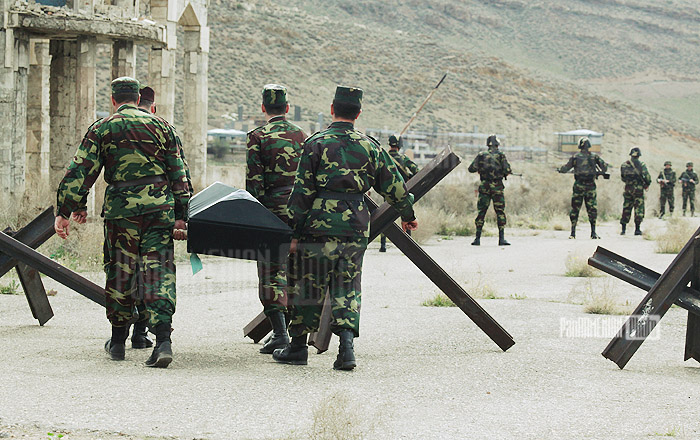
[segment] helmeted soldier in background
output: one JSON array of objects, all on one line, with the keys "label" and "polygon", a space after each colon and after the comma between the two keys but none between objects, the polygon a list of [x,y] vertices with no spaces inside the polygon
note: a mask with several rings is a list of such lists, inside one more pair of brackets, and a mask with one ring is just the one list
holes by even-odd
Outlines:
[{"label": "helmeted soldier in background", "polygon": [[635,230],[634,235],[643,235],[640,226],[644,217],[644,191],[648,189],[651,182],[651,177],[645,164],[639,160],[642,151],[637,147],[633,147],[630,152],[631,159],[621,164],[621,178],[625,185],[623,196],[624,199],[621,220],[621,235],[626,234],[626,226],[630,219],[633,208],[635,212]]},{"label": "helmeted soldier in background", "polygon": [[489,151],[483,151],[478,154],[468,168],[471,173],[479,172],[481,182],[478,191],[478,198],[477,205],[478,213],[475,220],[476,230],[476,236],[471,245],[480,245],[480,240],[487,210],[492,200],[496,215],[499,232],[499,245],[511,245],[504,239],[504,230],[506,222],[504,191],[503,179],[507,179],[508,175],[513,173],[504,153],[498,149],[500,142],[496,135],[490,135],[487,139],[486,144]]},{"label": "helmeted soldier in background", "polygon": [[328,128],[309,137],[305,142],[288,208],[294,236],[290,248],[295,268],[289,272],[293,276],[295,292],[290,298],[293,302],[291,322],[289,328],[291,343],[287,348],[275,350],[272,358],[281,363],[306,365],[308,357],[307,334],[317,330],[327,289],[332,303],[332,319],[331,330],[340,337],[339,353],[333,365],[333,369],[350,370],[356,366],[353,339],[359,335],[362,263],[368,240],[370,213],[364,201],[364,193],[373,188],[400,213],[404,230],[417,228],[413,208],[413,197],[408,191],[393,161],[377,141],[354,129],[354,122],[361,113],[362,89],[338,86],[331,107],[332,123]]},{"label": "helmeted soldier in background", "polygon": [[672,164],[669,160],[664,163],[664,169],[659,174],[657,181],[660,185],[660,211],[659,218],[663,217],[665,213],[665,207],[667,200],[669,207],[669,214],[672,214],[674,210],[674,189],[676,181],[676,172],[672,170]]},{"label": "helmeted soldier in background", "polygon": [[[268,84],[263,87],[261,108],[268,120],[266,124],[248,132],[246,156],[246,190],[283,221],[288,224],[287,202],[293,186],[304,140],[306,136],[302,129],[287,120],[285,116],[289,109],[287,88],[276,84]],[[289,342],[286,319],[288,298],[286,262],[258,261],[259,295],[265,313],[272,325],[273,331],[271,338],[264,343],[259,353],[270,354],[276,349],[285,347]]]},{"label": "helmeted soldier in background", "polygon": [[682,197],[683,203],[682,207],[684,217],[686,214],[686,209],[689,201],[691,216],[694,216],[695,206],[694,199],[695,201],[695,187],[698,182],[698,175],[693,170],[693,163],[689,161],[686,165],[686,170],[681,174],[680,179],[682,183]]},{"label": "helmeted soldier in background", "polygon": [[67,237],[70,218],[74,218],[89,190],[104,167],[104,177],[108,184],[105,193],[103,212],[105,227],[106,314],[112,326],[112,336],[105,345],[105,349],[113,360],[124,360],[128,325],[136,319],[134,312],[137,299],[141,296],[149,317],[149,326],[156,335],[156,345],[145,366],[166,368],[173,359],[170,336],[176,297],[173,231],[186,229],[185,222],[190,194],[187,184],[183,161],[180,156],[175,134],[170,127],[161,120],[137,108],[139,97],[139,82],[133,78],[121,77],[112,81],[112,103],[116,111],[112,116],[96,122],[89,128],[58,188],[55,227],[56,232],[62,239]]},{"label": "helmeted soldier in background", "polygon": [[[390,149],[389,150],[389,154],[395,162],[399,171],[406,182],[409,180],[419,172],[419,168],[407,155],[400,153],[401,144],[400,140],[395,135],[391,135],[388,140]],[[386,252],[386,236],[382,233],[380,239],[380,247],[379,252]],[[410,231],[407,232],[410,236]]]},{"label": "helmeted soldier in background", "polygon": [[607,169],[607,164],[597,155],[590,152],[591,145],[588,137],[584,137],[579,140],[578,148],[581,150],[571,157],[567,163],[558,169],[559,173],[565,173],[574,168],[574,180],[570,211],[571,231],[570,238],[575,238],[576,228],[581,207],[584,202],[591,227],[591,239],[597,239],[601,238],[596,234],[597,205],[596,178],[600,175],[606,175]]}]

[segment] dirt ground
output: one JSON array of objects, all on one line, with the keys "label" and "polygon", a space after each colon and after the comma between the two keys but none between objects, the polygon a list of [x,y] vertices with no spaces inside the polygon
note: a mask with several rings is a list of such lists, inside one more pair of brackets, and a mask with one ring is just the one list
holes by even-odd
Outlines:
[{"label": "dirt ground", "polygon": [[[471,238],[437,239],[423,246],[468,291],[490,290],[498,299],[479,299],[480,304],[515,338],[516,345],[504,353],[457,308],[421,307],[421,302],[436,295],[437,289],[393,245],[385,255],[378,252],[378,243],[372,243],[364,259],[361,337],[356,340],[358,367],[353,372],[335,372],[331,367],[337,348],[335,336],[328,353],[311,355],[308,366],[279,366],[242,335],[242,328],[261,308],[257,299],[255,265],[246,261],[206,258],[203,271],[193,277],[187,264],[178,266],[178,306],[173,337],[175,360],[167,370],[147,369],[142,364],[151,351],[128,349],[126,362],[109,361],[101,348],[110,331],[102,307],[45,278],[46,285],[59,293],[50,299],[56,316],[43,327],[37,326],[22,295],[0,295],[0,439],[163,439],[393,438],[450,439],[475,438],[601,438],[700,437],[700,366],[694,361],[683,362],[686,311],[673,307],[623,371],[600,355],[612,335],[577,334],[575,325],[582,322],[617,331],[625,317],[584,314],[585,293],[605,291],[630,310],[644,297],[642,291],[610,277],[586,278],[565,277],[565,260],[571,253],[587,259],[599,244],[662,273],[675,255],[654,253],[654,242],[630,235],[619,237],[617,224],[600,226],[601,241],[589,240],[587,225],[581,227],[578,240],[568,240],[568,231],[508,230],[511,247],[497,247],[497,237],[482,237],[482,247],[470,247]],[[652,218],[644,226],[662,230],[664,222]],[[101,274],[90,274],[98,282]]]}]

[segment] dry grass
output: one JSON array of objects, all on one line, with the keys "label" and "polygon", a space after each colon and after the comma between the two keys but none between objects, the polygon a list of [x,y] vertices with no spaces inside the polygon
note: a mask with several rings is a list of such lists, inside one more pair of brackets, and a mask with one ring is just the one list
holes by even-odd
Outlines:
[{"label": "dry grass", "polygon": [[579,254],[574,254],[572,253],[567,256],[565,263],[566,269],[565,276],[570,277],[598,277],[602,276],[601,271],[587,264],[587,257]]},{"label": "dry grass", "polygon": [[657,236],[655,249],[656,253],[674,254],[678,253],[693,235],[695,231],[694,226],[687,220],[679,218],[671,218],[667,223],[667,228],[665,232]]},{"label": "dry grass", "polygon": [[608,279],[601,283],[594,283],[589,279],[581,286],[574,288],[570,294],[570,301],[584,305],[584,312],[591,314],[618,315],[625,315],[631,312],[629,303],[624,305],[620,304],[619,298],[614,289],[614,285],[612,280]]},{"label": "dry grass", "polygon": [[429,307],[456,307],[456,304],[448,297],[443,293],[439,292],[434,297],[427,299],[421,303],[422,306]]},{"label": "dry grass", "polygon": [[336,392],[323,399],[313,409],[313,424],[305,438],[312,440],[360,440],[368,437],[381,425],[381,412],[373,412],[369,414],[364,410],[364,406],[358,401],[353,401],[346,395],[340,392]]}]

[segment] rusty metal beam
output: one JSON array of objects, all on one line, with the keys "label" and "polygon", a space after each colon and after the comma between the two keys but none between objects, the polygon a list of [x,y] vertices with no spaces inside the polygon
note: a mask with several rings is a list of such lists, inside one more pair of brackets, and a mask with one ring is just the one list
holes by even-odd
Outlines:
[{"label": "rusty metal beam", "polygon": [[622,369],[628,362],[670,307],[678,298],[691,279],[694,265],[694,250],[697,245],[697,237],[700,232],[700,227],[688,242],[678,254],[670,265],[654,284],[642,301],[637,307],[618,333],[601,354],[615,363]]},{"label": "rusty metal beam", "polygon": [[105,290],[91,281],[70,270],[4,233],[0,232],[0,251],[25,264],[36,269],[60,283],[104,307],[105,305]]},{"label": "rusty metal beam", "polygon": [[40,326],[42,326],[55,315],[54,314],[50,304],[43,284],[40,277],[39,272],[35,269],[28,266],[19,261],[16,266],[17,273],[19,278],[32,313],[33,317],[39,321]]},{"label": "rusty metal beam", "polygon": [[[588,260],[589,265],[642,289],[648,292],[662,275],[656,272],[604,248],[598,247],[595,252]],[[684,287],[675,303],[675,304],[693,313],[700,315],[700,291],[689,287]]]},{"label": "rusty metal beam", "polygon": [[[17,240],[33,249],[37,248],[55,234],[54,227],[54,219],[53,208],[49,207],[43,212],[24,227],[17,232],[10,235]],[[17,261],[8,255],[0,253],[0,278],[17,265]]]}]

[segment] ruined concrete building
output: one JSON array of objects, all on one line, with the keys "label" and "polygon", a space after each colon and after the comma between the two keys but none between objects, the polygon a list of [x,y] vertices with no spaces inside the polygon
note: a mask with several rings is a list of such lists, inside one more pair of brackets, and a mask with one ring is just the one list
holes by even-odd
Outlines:
[{"label": "ruined concrete building", "polygon": [[[176,88],[182,90],[184,114],[180,133],[196,187],[201,189],[206,172],[207,87],[209,32],[207,21],[208,0],[28,0],[0,0],[2,11],[0,37],[0,188],[5,200],[19,201],[25,193],[36,193],[55,189],[86,130],[96,119],[96,44],[110,43],[112,49],[111,77],[135,76],[136,56],[135,45],[143,45],[148,51],[148,78],[140,78],[155,90],[158,103],[158,115],[173,122]],[[178,44],[184,48],[183,74],[175,72]],[[184,41],[178,42],[178,26],[183,31]]]}]

